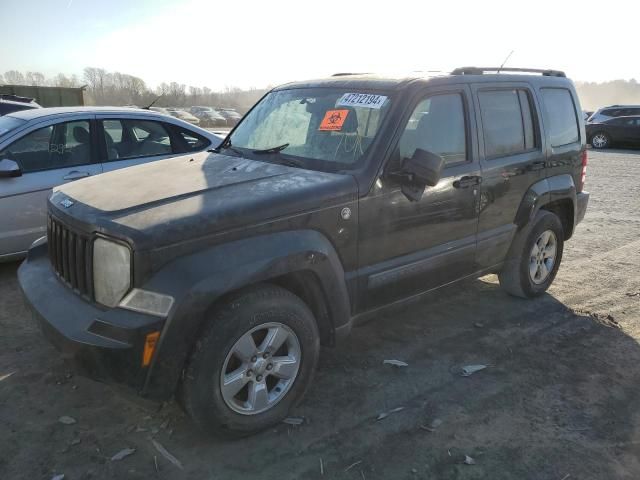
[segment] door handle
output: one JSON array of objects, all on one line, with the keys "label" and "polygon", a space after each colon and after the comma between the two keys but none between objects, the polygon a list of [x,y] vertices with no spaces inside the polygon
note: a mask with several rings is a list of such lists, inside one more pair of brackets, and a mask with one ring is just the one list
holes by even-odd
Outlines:
[{"label": "door handle", "polygon": [[85,171],[72,171],[63,177],[64,180],[69,180],[71,181],[83,178],[90,176],[90,173]]},{"label": "door handle", "polygon": [[459,179],[453,182],[453,187],[458,188],[467,188],[471,186],[478,185],[482,182],[482,177],[478,176],[464,176]]},{"label": "door handle", "polygon": [[537,171],[541,170],[545,168],[546,164],[544,161],[539,161],[541,162],[534,162],[528,166],[528,170],[533,171]]}]

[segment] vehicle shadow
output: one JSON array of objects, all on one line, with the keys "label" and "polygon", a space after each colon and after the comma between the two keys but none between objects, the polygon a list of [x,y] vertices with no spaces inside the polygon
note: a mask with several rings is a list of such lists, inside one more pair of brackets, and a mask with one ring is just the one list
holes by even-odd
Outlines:
[{"label": "vehicle shadow", "polygon": [[[549,294],[531,302],[506,296],[495,283],[495,276],[466,282],[439,291],[420,302],[391,312],[354,330],[350,341],[335,349],[324,349],[316,380],[295,414],[307,420],[302,426],[284,426],[238,442],[213,441],[185,429],[178,442],[192,458],[209,458],[209,469],[228,478],[247,478],[259,471],[262,478],[280,478],[284,472],[292,478],[321,478],[323,470],[335,478],[358,478],[360,469],[366,478],[476,478],[508,479],[617,478],[638,478],[640,460],[637,405],[640,399],[640,374],[634,366],[640,361],[640,345],[605,313],[575,313]],[[488,365],[468,378],[461,375],[462,365]],[[382,364],[386,358],[408,362],[408,367],[399,368]],[[251,452],[251,462],[245,463],[236,454],[237,450]],[[474,465],[465,464],[465,455],[473,458]],[[385,411],[390,416],[377,420]],[[278,445],[275,458],[272,445]]]}]

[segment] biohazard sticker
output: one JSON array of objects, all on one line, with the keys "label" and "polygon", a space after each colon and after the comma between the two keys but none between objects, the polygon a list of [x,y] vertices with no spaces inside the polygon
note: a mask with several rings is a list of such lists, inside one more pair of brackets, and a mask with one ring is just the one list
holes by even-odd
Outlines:
[{"label": "biohazard sticker", "polygon": [[347,106],[376,109],[380,109],[384,104],[388,97],[386,96],[374,94],[350,93],[345,93],[337,103],[337,106]]},{"label": "biohazard sticker", "polygon": [[328,110],[325,115],[320,125],[319,130],[322,131],[340,131],[342,128],[349,112],[349,110],[345,109],[341,109],[339,110]]}]

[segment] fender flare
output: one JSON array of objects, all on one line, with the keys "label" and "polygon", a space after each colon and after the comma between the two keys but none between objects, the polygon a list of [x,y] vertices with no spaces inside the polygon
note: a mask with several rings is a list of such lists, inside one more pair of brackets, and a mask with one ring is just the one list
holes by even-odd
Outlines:
[{"label": "fender flare", "polygon": [[572,176],[568,174],[562,174],[543,179],[533,184],[525,194],[516,214],[514,222],[520,230],[532,220],[541,208],[548,204],[562,200],[570,200],[573,207],[574,216],[571,227],[575,226],[576,220],[576,211],[577,198],[576,187]]},{"label": "fender flare", "polygon": [[314,273],[324,293],[333,332],[337,328],[349,324],[351,307],[342,264],[335,249],[327,237],[315,230],[296,230],[256,236],[218,245],[196,253],[178,258],[167,265],[152,278],[145,287],[156,291],[169,293],[176,298],[176,303],[166,321],[151,365],[148,372],[142,394],[152,398],[168,398],[173,394],[185,364],[211,305],[226,294],[244,287],[269,280],[290,273],[308,271]]}]

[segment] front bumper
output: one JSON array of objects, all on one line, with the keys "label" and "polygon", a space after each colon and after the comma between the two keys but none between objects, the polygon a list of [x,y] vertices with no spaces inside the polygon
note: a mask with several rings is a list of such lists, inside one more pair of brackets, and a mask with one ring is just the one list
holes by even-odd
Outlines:
[{"label": "front bumper", "polygon": [[576,225],[583,220],[585,215],[589,199],[589,192],[584,192],[577,193],[576,200],[576,210],[575,223]]},{"label": "front bumper", "polygon": [[45,243],[31,249],[28,257],[18,269],[18,279],[26,301],[45,336],[67,358],[72,359],[82,373],[100,380],[114,381],[132,388],[137,392],[142,391],[147,375],[148,368],[142,366],[142,360],[145,338],[148,333],[161,330],[164,321],[157,317],[118,308],[105,309],[86,300],[61,281],[51,267],[47,253],[47,245]]}]

